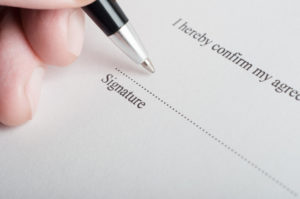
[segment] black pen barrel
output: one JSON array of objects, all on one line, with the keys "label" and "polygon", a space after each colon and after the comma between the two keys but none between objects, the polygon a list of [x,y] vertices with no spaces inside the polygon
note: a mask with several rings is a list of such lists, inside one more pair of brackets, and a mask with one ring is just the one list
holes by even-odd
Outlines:
[{"label": "black pen barrel", "polygon": [[83,7],[83,9],[102,30],[107,36],[109,36],[115,33],[128,22],[128,19],[124,13],[115,0],[96,0],[95,2],[87,6]]}]

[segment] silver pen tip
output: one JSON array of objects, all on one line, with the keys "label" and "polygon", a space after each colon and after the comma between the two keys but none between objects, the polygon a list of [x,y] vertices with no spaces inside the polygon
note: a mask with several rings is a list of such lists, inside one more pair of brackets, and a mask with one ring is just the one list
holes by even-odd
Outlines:
[{"label": "silver pen tip", "polygon": [[155,73],[155,69],[151,61],[149,61],[151,60],[147,58],[147,59],[142,62],[141,64],[145,69],[151,73]]}]

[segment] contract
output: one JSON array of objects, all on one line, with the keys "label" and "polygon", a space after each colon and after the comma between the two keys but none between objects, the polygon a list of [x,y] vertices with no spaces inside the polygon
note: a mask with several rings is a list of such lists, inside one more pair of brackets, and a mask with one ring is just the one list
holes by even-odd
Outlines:
[{"label": "contract", "polygon": [[299,199],[300,189],[300,84],[299,37],[300,1],[244,0],[183,1],[179,0],[127,0],[119,2],[130,18],[132,23],[145,46],[156,68],[156,74],[149,74],[130,60],[106,38],[89,19],[86,25],[86,39],[82,55],[71,67],[61,68],[48,67],[38,111],[32,121],[18,128],[0,128],[0,198],[7,199],[41,198],[54,199],[66,198],[103,199]]}]

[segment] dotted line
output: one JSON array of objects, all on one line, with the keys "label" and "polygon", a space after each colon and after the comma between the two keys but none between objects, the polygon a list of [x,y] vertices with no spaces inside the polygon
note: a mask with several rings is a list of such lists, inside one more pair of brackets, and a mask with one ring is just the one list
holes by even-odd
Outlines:
[{"label": "dotted line", "polygon": [[138,82],[116,67],[115,70],[117,71],[132,82],[152,96],[167,107],[173,111],[192,125],[196,127],[198,129],[203,133],[208,136],[219,144],[226,148],[229,151],[245,162],[252,167],[261,173],[261,174],[269,179],[285,190],[293,196],[298,198],[298,193],[290,188],[286,185],[277,179],[253,162],[248,159],[230,146],[225,143],[214,135],[209,132],[202,127],[194,121],[168,103],[146,88]]}]

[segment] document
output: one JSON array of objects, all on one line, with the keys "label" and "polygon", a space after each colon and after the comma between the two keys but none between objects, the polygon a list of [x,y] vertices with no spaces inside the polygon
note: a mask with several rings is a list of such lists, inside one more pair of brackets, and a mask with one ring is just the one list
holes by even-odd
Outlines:
[{"label": "document", "polygon": [[201,198],[210,199],[288,199],[298,198],[300,193],[300,78],[299,45],[300,25],[299,0],[278,1],[239,0],[182,1],[172,0],[127,0],[118,3],[123,7],[144,44],[157,70],[155,74],[151,74],[128,59],[88,18],[86,28],[86,40],[82,55],[72,66],[65,68],[49,67],[43,89],[38,112],[33,120],[18,128],[0,127],[0,198],[10,199],[39,198],[56,199],[60,198],[85,199],[197,199]]}]

